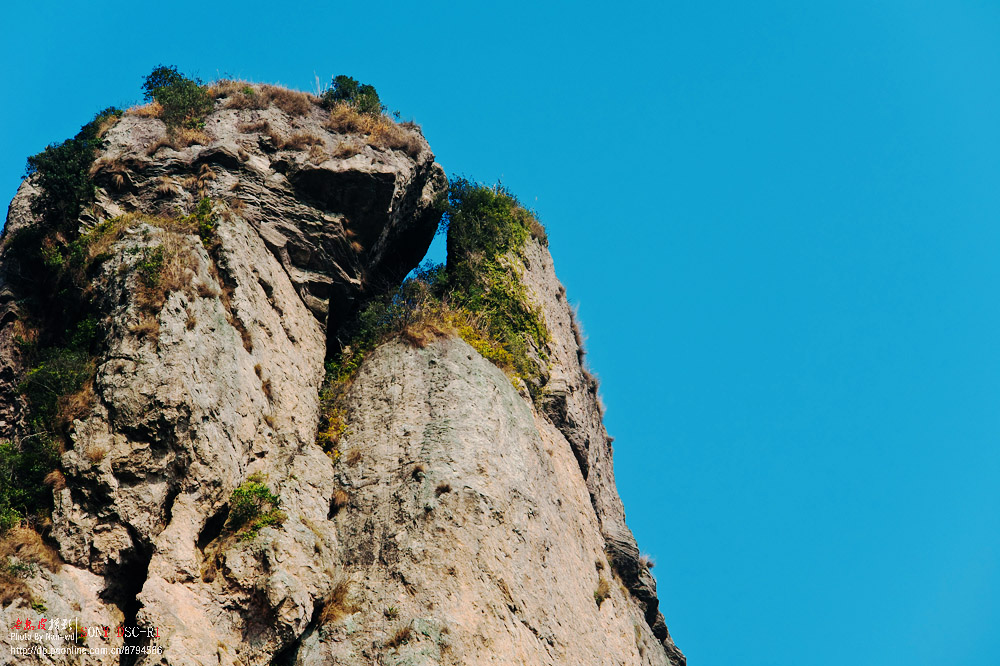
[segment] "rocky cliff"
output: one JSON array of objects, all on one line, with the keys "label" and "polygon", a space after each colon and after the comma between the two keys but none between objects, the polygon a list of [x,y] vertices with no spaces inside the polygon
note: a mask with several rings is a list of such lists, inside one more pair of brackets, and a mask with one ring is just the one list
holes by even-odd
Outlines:
[{"label": "rocky cliff", "polygon": [[[447,181],[417,127],[330,112],[311,96],[264,86],[226,84],[213,88],[214,108],[199,130],[169,131],[154,109],[141,108],[103,122],[100,149],[87,172],[97,192],[67,225],[53,226],[38,203],[44,192],[37,175],[25,180],[9,209],[0,266],[0,434],[24,452],[44,438],[59,451],[46,481],[54,499],[50,514],[21,506],[22,526],[7,529],[0,623],[12,629],[19,618],[71,618],[86,627],[110,627],[109,634],[76,639],[89,647],[125,647],[136,654],[33,654],[17,658],[18,663],[154,664],[683,664],[658,609],[655,582],[641,560],[614,483],[610,441],[602,423],[595,382],[585,370],[578,329],[544,243],[532,238],[505,259],[550,332],[543,349],[533,350],[540,369],[537,390],[528,391],[445,327],[427,340],[390,339],[369,354],[341,396],[342,423],[335,453],[317,444],[324,365],[340,343],[335,335],[364,301],[397,285],[423,256],[438,226]],[[66,376],[69,359],[79,359],[82,380],[65,392],[40,379]],[[152,628],[157,635],[115,634],[118,626]],[[83,304],[72,309],[40,292],[59,289],[58,297]],[[248,496],[256,514],[239,523]],[[5,648],[30,645],[3,634]]]}]

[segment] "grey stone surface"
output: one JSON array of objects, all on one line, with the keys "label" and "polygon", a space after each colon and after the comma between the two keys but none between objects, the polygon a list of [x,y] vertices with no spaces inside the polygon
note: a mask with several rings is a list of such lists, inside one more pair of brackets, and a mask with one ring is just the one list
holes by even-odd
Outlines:
[{"label": "grey stone surface", "polygon": [[618,493],[613,470],[612,441],[603,425],[603,410],[599,400],[597,379],[586,370],[582,336],[564,287],[557,278],[551,256],[546,247],[535,240],[528,240],[521,263],[511,267],[519,272],[532,301],[543,313],[551,338],[547,351],[547,381],[541,410],[567,439],[578,462],[604,537],[607,555],[628,589],[643,605],[647,622],[672,658],[680,663],[685,659],[674,644],[660,611],[655,581],[647,567],[640,562],[640,553],[633,534],[626,524],[624,508]]},{"label": "grey stone surface", "polygon": [[[358,609],[350,620],[312,628],[304,634],[295,664],[669,664],[644,618],[642,605],[615,580],[604,550],[604,540],[577,462],[565,437],[517,393],[509,378],[460,340],[445,338],[418,350],[398,341],[383,346],[367,360],[348,397],[350,432],[342,442],[347,461],[354,450],[361,455],[352,465],[341,460],[334,478],[351,499],[332,519],[336,529],[340,575],[351,581]],[[400,628],[412,627],[411,640],[397,647],[384,647]],[[593,596],[602,576],[610,582],[610,595],[599,607]]]}]

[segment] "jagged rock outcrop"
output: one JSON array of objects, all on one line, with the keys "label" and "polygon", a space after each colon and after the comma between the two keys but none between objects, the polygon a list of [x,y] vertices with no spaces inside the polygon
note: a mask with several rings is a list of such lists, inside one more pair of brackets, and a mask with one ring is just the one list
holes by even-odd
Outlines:
[{"label": "jagged rock outcrop", "polygon": [[[595,385],[583,369],[571,313],[546,249],[533,241],[525,251],[522,278],[552,333],[546,398],[537,412],[505,375],[459,339],[442,338],[421,349],[392,341],[367,359],[347,398],[349,427],[336,463],[315,442],[328,338],[364,297],[397,283],[424,255],[441,215],[433,204],[446,188],[444,174],[415,127],[401,150],[330,128],[319,105],[291,115],[280,108],[226,108],[224,97],[206,120],[204,145],[167,144],[163,122],[140,114],[123,116],[104,136],[108,144],[94,166],[97,200],[81,217],[81,230],[100,229],[107,246],[94,270],[94,299],[106,343],[96,361],[92,403],[70,425],[48,538],[66,563],[59,571],[42,570],[27,584],[52,613],[76,617],[85,625],[158,627],[161,653],[128,656],[119,663],[161,664],[589,664],[683,664],[659,613],[654,580],[642,565],[614,485],[609,438],[602,425]],[[11,439],[25,435],[25,405],[16,387],[25,370],[19,343],[21,295],[9,279],[0,288],[0,434]],[[225,529],[232,492],[255,473],[281,498],[284,524],[263,527],[255,538],[240,538]],[[38,190],[28,179],[10,207],[0,274],[18,270],[9,241],[20,230],[41,224],[30,205]],[[152,315],[140,262],[160,252],[165,298]],[[118,664],[118,655],[28,655],[26,663]],[[208,198],[214,220],[209,237],[175,221]],[[149,645],[149,641],[112,635],[89,645]],[[28,611],[16,601],[0,611],[5,626]]]},{"label": "jagged rock outcrop", "polygon": [[597,381],[585,368],[582,334],[566,296],[566,291],[556,276],[551,255],[541,243],[532,241],[524,249],[522,279],[533,302],[544,314],[551,338],[548,348],[549,370],[542,407],[545,416],[564,436],[577,460],[604,538],[607,556],[627,587],[643,607],[647,623],[675,661],[683,663],[683,657],[673,643],[659,608],[655,581],[646,565],[641,563],[639,550],[631,530],[626,525],[624,508],[615,483],[612,455],[612,441],[603,425],[603,413],[597,391]]}]

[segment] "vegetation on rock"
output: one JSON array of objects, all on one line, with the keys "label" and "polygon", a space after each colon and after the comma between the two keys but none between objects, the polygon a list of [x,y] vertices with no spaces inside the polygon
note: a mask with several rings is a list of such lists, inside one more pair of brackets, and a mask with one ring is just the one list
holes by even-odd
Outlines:
[{"label": "vegetation on rock", "polygon": [[180,128],[199,129],[204,126],[204,117],[214,110],[214,101],[206,88],[198,78],[191,79],[179,73],[175,66],[165,66],[161,65],[153,70],[145,79],[143,86],[145,100],[157,102],[162,109],[160,116],[168,128]]},{"label": "vegetation on rock", "polygon": [[374,86],[367,84],[362,84],[354,78],[344,75],[338,75],[333,78],[331,85],[322,96],[323,103],[331,108],[341,104],[345,104],[364,114],[373,115],[381,115],[386,111],[386,107],[381,103],[379,96]]},{"label": "vegetation on rock", "polygon": [[317,441],[336,460],[339,454],[336,448],[339,439],[347,430],[347,415],[342,406],[343,396],[368,353],[395,336],[422,347],[435,337],[451,334],[461,337],[487,359],[508,373],[517,386],[522,381],[535,400],[542,396],[542,374],[549,334],[541,312],[531,303],[521,281],[518,260],[529,237],[546,243],[544,229],[531,212],[522,207],[514,196],[501,186],[490,187],[461,178],[452,180],[447,201],[442,201],[443,228],[448,234],[448,265],[423,265],[395,291],[370,301],[339,333],[344,344],[327,365],[327,374],[321,394],[321,420]]},{"label": "vegetation on rock", "polygon": [[230,497],[230,511],[226,526],[231,532],[240,534],[240,540],[252,540],[262,528],[283,523],[286,518],[285,513],[279,509],[280,499],[265,483],[265,477],[260,473],[252,475],[244,482],[234,489]]},{"label": "vegetation on rock", "polygon": [[36,612],[45,612],[45,605],[39,600],[34,598],[24,581],[38,574],[40,565],[51,571],[59,571],[62,563],[54,549],[44,542],[41,536],[30,528],[13,528],[6,531],[0,539],[0,608],[7,607],[14,600],[20,598],[25,599]]},{"label": "vegetation on rock", "polygon": [[90,174],[90,170],[98,151],[104,144],[102,136],[124,113],[112,106],[98,113],[92,121],[83,126],[76,136],[57,144],[48,145],[44,151],[28,158],[25,177],[36,176],[36,183],[42,190],[33,203],[34,211],[43,216],[47,225],[62,231],[71,231],[84,206],[93,201],[95,190]]},{"label": "vegetation on rock", "polygon": [[5,440],[0,440],[0,535],[29,517],[46,514],[51,508],[51,493],[44,483],[46,475],[58,464],[59,452],[57,445],[49,438],[37,436],[23,439],[19,444]]},{"label": "vegetation on rock", "polygon": [[[0,447],[0,474],[5,482],[0,489],[0,532],[25,519],[37,520],[51,509],[51,494],[41,480],[57,466],[68,423],[87,412],[93,397],[91,386],[95,370],[95,358],[103,344],[93,289],[98,266],[111,255],[107,252],[126,228],[141,222],[197,233],[209,244],[215,231],[211,203],[201,203],[192,215],[176,219],[131,214],[105,221],[81,236],[80,215],[96,196],[93,175],[103,169],[124,170],[124,166],[94,160],[104,143],[103,135],[121,116],[122,112],[111,107],[97,114],[75,137],[49,147],[28,159],[26,173],[41,190],[32,205],[40,220],[4,238],[8,258],[6,278],[23,296],[17,338],[27,369],[18,386],[26,400],[28,433]],[[163,303],[167,291],[180,287],[177,248],[154,246],[142,249],[134,262],[140,285],[140,300],[155,310]],[[167,82],[152,89],[161,90],[170,85],[168,72],[161,77]]]},{"label": "vegetation on rock", "polygon": [[27,402],[29,432],[12,442],[0,442],[0,533],[23,520],[46,515],[51,508],[51,494],[42,481],[58,464],[64,424],[89,406],[88,385],[93,376],[99,329],[92,302],[89,273],[95,257],[88,253],[87,239],[79,236],[78,219],[85,206],[94,200],[95,190],[91,172],[105,132],[121,117],[121,111],[110,107],[100,112],[73,137],[27,159],[26,175],[41,189],[32,206],[40,218],[39,222],[5,238],[8,261],[6,280],[23,294],[17,340],[28,367],[19,387]]},{"label": "vegetation on rock", "polygon": [[611,586],[607,579],[602,575],[601,575],[596,589],[593,594],[595,602],[599,608],[605,600],[611,596]]}]

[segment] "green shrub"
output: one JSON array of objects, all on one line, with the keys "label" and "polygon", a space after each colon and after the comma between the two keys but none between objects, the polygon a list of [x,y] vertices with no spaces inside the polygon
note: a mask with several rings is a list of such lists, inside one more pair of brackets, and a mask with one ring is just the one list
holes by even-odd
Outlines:
[{"label": "green shrub", "polygon": [[83,126],[77,135],[60,143],[49,145],[45,150],[27,159],[26,178],[34,175],[42,191],[33,203],[34,211],[43,216],[48,225],[60,230],[72,230],[84,206],[94,200],[95,189],[89,171],[98,151],[103,145],[101,137],[108,124],[120,118],[122,112],[113,106],[98,113],[92,121]]},{"label": "green shrub", "polygon": [[[452,305],[478,315],[490,338],[498,343],[509,356],[509,362],[516,374],[524,380],[533,394],[540,390],[540,368],[531,355],[532,349],[544,360],[549,334],[541,313],[530,301],[513,262],[521,253],[529,237],[542,238],[544,231],[533,214],[521,206],[515,197],[502,187],[490,187],[458,177],[450,183],[448,199],[444,206],[442,228],[446,231],[448,259],[444,279],[440,281],[439,293]],[[507,360],[507,355],[496,355]]]},{"label": "green shrub", "polygon": [[45,476],[59,464],[59,448],[53,441],[43,436],[34,436],[20,440],[20,444],[5,440],[0,440],[0,533],[4,532],[30,516],[44,514],[51,509],[52,500],[50,489],[44,484]]},{"label": "green shrub", "polygon": [[94,355],[99,343],[99,326],[89,292],[86,240],[79,238],[78,220],[83,208],[94,200],[95,188],[89,173],[108,129],[121,117],[122,111],[110,106],[97,114],[71,139],[52,145],[27,160],[26,177],[32,177],[41,190],[32,204],[41,221],[5,239],[6,279],[22,296],[22,325],[36,334],[25,337],[20,345],[28,369],[18,385],[26,400],[31,434],[14,442],[0,442],[0,531],[31,515],[42,515],[51,509],[51,493],[42,480],[57,467],[64,420],[88,408],[89,396],[83,389],[94,373]]},{"label": "green shrub", "polygon": [[262,528],[283,523],[287,516],[279,509],[280,499],[266,485],[264,476],[258,473],[250,476],[247,480],[234,489],[230,497],[230,511],[226,526],[234,533],[242,532],[242,540],[253,539]]},{"label": "green shrub", "polygon": [[160,65],[152,70],[150,74],[145,77],[144,82],[142,86],[145,100],[150,101],[156,99],[157,91],[177,84],[186,78],[178,72],[176,66],[168,66]]},{"label": "green shrub", "polygon": [[190,225],[195,227],[202,241],[203,246],[211,250],[218,241],[216,237],[217,219],[214,210],[213,201],[206,197],[201,199],[196,207],[194,212],[181,218],[181,224]]},{"label": "green shrub", "polygon": [[162,245],[155,248],[145,248],[142,253],[142,256],[136,266],[136,269],[140,277],[147,287],[154,288],[159,285],[161,275],[164,265],[164,254]]},{"label": "green shrub", "polygon": [[397,290],[370,300],[355,316],[351,321],[344,324],[338,334],[343,343],[339,352],[326,366],[328,383],[343,383],[353,378],[367,354],[389,338],[404,331],[407,326],[416,322],[431,312],[437,312],[441,307],[441,300],[432,291],[432,287],[443,273],[443,267],[426,265],[413,278],[407,279]]},{"label": "green shrub", "polygon": [[160,103],[163,109],[161,118],[169,128],[183,128],[199,129],[204,126],[203,118],[214,110],[214,102],[208,91],[197,78],[192,79],[180,74],[175,66],[165,66],[161,65],[153,70],[145,79],[143,85],[144,95],[147,100],[154,100]]},{"label": "green shrub", "polygon": [[87,351],[69,348],[53,347],[43,350],[39,355],[39,363],[28,371],[19,388],[27,398],[33,421],[37,428],[52,431],[58,412],[58,402],[61,397],[78,391],[94,372],[94,362]]},{"label": "green shrub", "polygon": [[331,87],[325,91],[322,97],[324,105],[331,107],[337,104],[347,104],[360,113],[371,115],[380,115],[384,113],[386,108],[381,102],[378,94],[374,86],[359,83],[356,79],[345,75],[339,75],[333,78]]},{"label": "green shrub", "polygon": [[493,188],[459,177],[450,182],[442,223],[442,230],[447,233],[449,268],[456,262],[466,260],[469,254],[479,252],[489,256],[496,256],[520,248],[530,235],[529,218],[533,216],[520,205],[516,198],[501,186]]},{"label": "green shrub", "polygon": [[531,236],[540,239],[545,234],[536,218],[502,187],[492,188],[460,178],[452,182],[448,198],[439,202],[448,236],[448,265],[423,265],[395,291],[372,299],[335,334],[342,346],[327,364],[327,375],[321,395],[322,415],[317,441],[326,448],[346,426],[340,398],[368,354],[386,340],[398,334],[417,344],[425,344],[428,332],[450,331],[462,337],[485,358],[525,383],[535,399],[541,396],[543,371],[538,362],[546,360],[546,346],[550,338],[540,310],[532,305],[514,262]]}]

